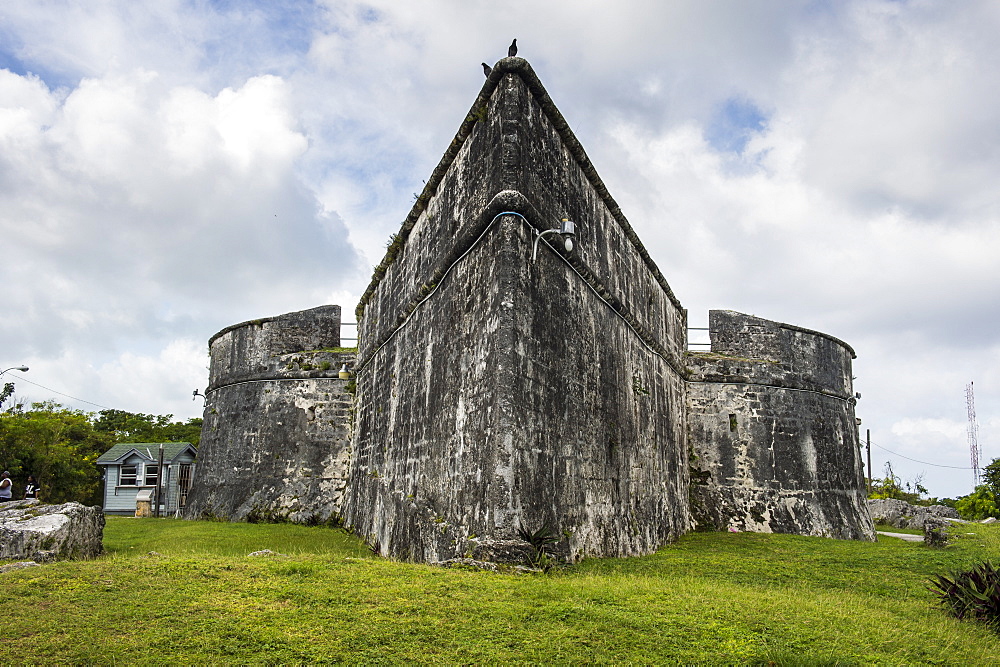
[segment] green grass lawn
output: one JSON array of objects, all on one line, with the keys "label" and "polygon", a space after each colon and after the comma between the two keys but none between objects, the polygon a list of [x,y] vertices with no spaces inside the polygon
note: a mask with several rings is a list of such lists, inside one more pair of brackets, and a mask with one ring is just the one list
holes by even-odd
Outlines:
[{"label": "green grass lawn", "polygon": [[[963,525],[953,546],[939,550],[891,539],[875,544],[792,536],[696,532],[646,558],[592,560],[545,575],[519,575],[451,570],[377,559],[354,537],[335,529],[289,525],[238,524],[110,517],[105,532],[106,555],[91,561],[61,562],[0,575],[4,614],[0,629],[0,658],[9,663],[256,663],[375,662],[497,663],[516,662],[572,663],[843,664],[995,664],[1000,662],[1000,637],[979,625],[957,622],[940,611],[925,586],[930,575],[1000,554],[1000,526]],[[247,557],[261,548],[288,554],[280,557]]]}]

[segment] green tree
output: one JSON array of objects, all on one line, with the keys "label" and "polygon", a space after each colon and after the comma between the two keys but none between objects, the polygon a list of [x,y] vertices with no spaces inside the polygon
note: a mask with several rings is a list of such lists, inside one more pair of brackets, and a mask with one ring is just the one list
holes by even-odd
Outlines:
[{"label": "green tree", "polygon": [[156,415],[140,413],[132,413],[119,410],[107,409],[99,412],[99,416],[93,424],[96,431],[112,434],[116,442],[188,442],[196,446],[199,444],[202,424],[202,418],[190,418],[186,422],[172,421],[173,415]]},{"label": "green tree", "polygon": [[962,518],[969,520],[980,520],[991,517],[1000,518],[1000,476],[1000,458],[996,458],[982,470],[982,483],[976,487],[973,493],[957,499],[955,503],[955,507]]},{"label": "green tree", "polygon": [[909,481],[903,482],[899,476],[894,473],[890,462],[886,461],[884,471],[885,477],[881,479],[876,478],[872,479],[872,490],[869,497],[873,499],[883,499],[888,498],[902,500],[912,504],[925,504],[926,502],[920,497],[927,493],[928,489],[922,484],[923,474],[918,475]]},{"label": "green tree", "polygon": [[59,503],[73,500],[86,504],[101,504],[103,489],[100,468],[95,464],[98,457],[117,442],[189,442],[197,446],[200,439],[201,419],[190,419],[186,422],[174,422],[171,415],[152,415],[107,409],[97,415],[67,408],[51,401],[31,404],[28,410],[19,405],[0,414],[0,469],[10,471],[18,493],[29,475],[34,475],[42,488],[41,498],[46,502]]},{"label": "green tree", "polygon": [[0,407],[2,407],[3,403],[9,399],[14,393],[15,385],[11,382],[7,382],[4,386],[0,391]]},{"label": "green tree", "polygon": [[1000,495],[1000,458],[995,458],[992,462],[985,467],[982,472],[982,482],[989,487],[995,495]]},{"label": "green tree", "polygon": [[94,430],[88,413],[69,409],[50,401],[32,404],[30,409],[0,414],[0,465],[10,471],[16,487],[21,487],[29,474],[33,475],[42,487],[42,497],[46,502],[59,503],[73,500],[86,504],[101,504],[101,474],[95,463],[98,456],[113,444],[113,438]]},{"label": "green tree", "polygon": [[1000,518],[1000,508],[997,504],[997,496],[989,484],[984,484],[977,487],[973,493],[960,498],[956,501],[955,508],[963,519],[970,520],[980,520],[991,517]]}]

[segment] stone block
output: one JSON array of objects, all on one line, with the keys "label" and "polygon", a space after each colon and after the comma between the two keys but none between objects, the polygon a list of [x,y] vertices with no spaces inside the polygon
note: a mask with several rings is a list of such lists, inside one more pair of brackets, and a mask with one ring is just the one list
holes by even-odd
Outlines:
[{"label": "stone block", "polygon": [[57,505],[45,505],[36,500],[23,500],[0,504],[0,559],[27,559],[41,561],[95,557],[101,553],[105,518],[100,506],[86,506],[73,502]]}]

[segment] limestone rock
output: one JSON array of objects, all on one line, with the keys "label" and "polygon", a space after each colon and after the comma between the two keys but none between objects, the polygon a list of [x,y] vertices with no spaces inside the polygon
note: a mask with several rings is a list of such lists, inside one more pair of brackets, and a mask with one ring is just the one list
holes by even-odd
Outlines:
[{"label": "limestone rock", "polygon": [[35,500],[21,500],[0,505],[0,559],[28,559],[36,561],[95,557],[102,552],[102,542],[105,519],[100,506],[85,506],[75,502],[53,505],[42,504]]},{"label": "limestone rock", "polygon": [[39,566],[39,564],[33,561],[20,561],[1,566],[0,567],[0,574],[15,570]]},{"label": "limestone rock", "polygon": [[[684,428],[686,313],[527,62],[511,57],[498,64],[451,145],[390,246],[357,310],[359,335],[354,428],[342,519],[380,555],[422,563],[470,557],[478,561],[519,562],[517,530],[550,528],[561,539],[550,547],[559,560],[648,554],[689,530],[687,449]],[[577,243],[568,247],[557,235],[539,236],[565,219],[576,222]]]},{"label": "limestone rock", "polygon": [[926,515],[923,526],[923,537],[925,546],[938,547],[942,547],[948,545],[948,537],[947,528],[951,523],[945,519],[929,515]]},{"label": "limestone rock", "polygon": [[354,366],[354,355],[340,348],[340,306],[325,306],[229,326],[210,339],[211,366],[197,472],[184,514],[188,519],[210,517],[253,522],[286,521],[309,524],[335,522],[339,514],[348,471],[352,395],[348,387],[354,383],[339,376],[342,366]]},{"label": "limestone rock", "polygon": [[893,499],[869,499],[868,504],[868,509],[873,521],[877,523],[884,523],[899,528],[906,528],[923,529],[927,523],[935,524],[938,519],[960,519],[957,511],[952,508],[940,505],[928,506],[915,506],[901,500]]},{"label": "limestone rock", "polygon": [[[452,142],[392,240],[357,308],[357,358],[340,347],[340,307],[330,306],[229,326],[210,340],[211,367],[198,472],[184,515],[238,520],[344,524],[380,555],[409,561],[450,563],[523,562],[530,551],[521,530],[557,538],[547,548],[556,560],[648,554],[699,524],[721,530],[773,532],[875,540],[866,505],[852,381],[853,348],[828,334],[729,311],[710,312],[711,353],[688,354],[687,314],[530,66],[515,56],[498,62]],[[350,382],[336,370],[346,365],[354,374]]]}]

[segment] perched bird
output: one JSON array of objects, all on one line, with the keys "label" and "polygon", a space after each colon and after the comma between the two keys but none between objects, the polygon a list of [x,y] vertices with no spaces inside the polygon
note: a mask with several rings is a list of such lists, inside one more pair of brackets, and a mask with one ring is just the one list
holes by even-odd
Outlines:
[{"label": "perched bird", "polygon": [[491,68],[488,64],[484,63],[482,63],[483,70],[486,77],[489,77],[491,73]]},{"label": "perched bird", "polygon": [[517,50],[516,37],[512,42],[508,50],[508,56],[513,57],[517,55]]}]

